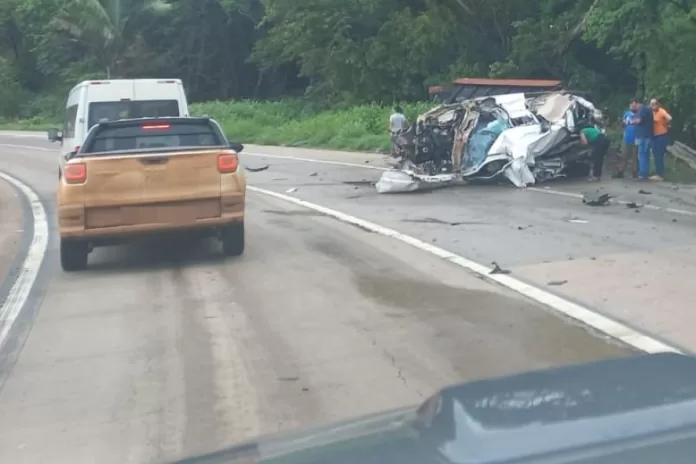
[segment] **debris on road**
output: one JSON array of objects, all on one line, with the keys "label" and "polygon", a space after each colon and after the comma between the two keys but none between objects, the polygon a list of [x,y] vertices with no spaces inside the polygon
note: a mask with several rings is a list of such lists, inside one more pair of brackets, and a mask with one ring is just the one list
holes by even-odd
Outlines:
[{"label": "debris on road", "polygon": [[[603,114],[591,102],[577,95],[561,91],[529,94],[519,93],[483,97],[444,104],[419,116],[415,124],[394,138],[401,154],[398,166],[407,176],[399,180],[386,172],[379,193],[410,192],[429,188],[435,176],[451,176],[438,184],[449,183],[456,179],[496,180],[505,178],[518,187],[524,187],[528,185],[581,172],[588,173],[592,150],[580,143],[579,130],[588,125],[602,126]],[[400,186],[387,185],[392,181]]]},{"label": "debris on road", "polygon": [[412,171],[400,170],[390,170],[383,173],[379,180],[375,185],[378,193],[403,193],[430,190],[444,187],[455,184],[457,179],[454,174],[445,174],[432,176],[418,175]]},{"label": "debris on road", "polygon": [[480,225],[485,223],[477,221],[463,222],[453,222],[441,220],[441,219],[426,217],[427,218],[411,219],[403,219],[402,222],[419,223],[429,223],[445,225],[453,226],[468,225]]},{"label": "debris on road", "polygon": [[503,269],[495,262],[490,263],[494,266],[492,270],[488,273],[492,275],[497,274],[510,274],[511,272],[512,271],[505,269]]},{"label": "debris on road", "polygon": [[636,210],[641,208],[644,206],[641,204],[639,204],[635,202],[628,202],[627,204],[626,202],[626,207],[630,209],[636,209]]},{"label": "debris on road", "polygon": [[564,285],[569,281],[565,280],[560,280],[558,281],[551,281],[547,283],[547,285],[552,286],[560,286]]},{"label": "debris on road", "polygon": [[587,224],[588,222],[589,221],[585,220],[579,218],[571,217],[572,218],[568,219],[568,222],[572,223],[583,224]]},{"label": "debris on road", "polygon": [[313,177],[318,176],[318,173],[316,172],[313,173],[308,176]]},{"label": "debris on road", "polygon": [[605,206],[609,204],[609,200],[613,197],[606,193],[594,192],[596,193],[587,193],[583,195],[582,201],[584,205],[591,206]]},{"label": "debris on road", "polygon": [[375,184],[375,182],[364,179],[363,180],[357,181],[344,181],[341,183],[348,185],[361,186],[366,185],[371,186]]},{"label": "debris on road", "polygon": [[269,165],[267,165],[260,167],[256,168],[246,167],[246,170],[250,172],[259,172],[267,170],[269,167]]},{"label": "debris on road", "polygon": [[295,188],[291,188],[291,189],[286,190],[286,193],[293,193],[297,191],[299,189]]},{"label": "debris on road", "polygon": [[638,191],[639,194],[650,195],[653,193],[642,189]]}]

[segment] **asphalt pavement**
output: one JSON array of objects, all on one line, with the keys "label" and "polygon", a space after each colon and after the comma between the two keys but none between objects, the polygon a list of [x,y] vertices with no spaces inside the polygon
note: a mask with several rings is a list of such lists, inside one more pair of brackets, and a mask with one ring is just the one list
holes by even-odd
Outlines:
[{"label": "asphalt pavement", "polygon": [[[21,313],[0,348],[0,463],[72,462],[71,463],[159,462],[202,452],[209,452],[259,434],[305,427],[419,402],[443,385],[534,368],[626,355],[634,352],[498,284],[490,283],[463,268],[394,239],[343,223],[297,205],[251,191],[248,196],[247,245],[245,256],[236,259],[223,259],[214,240],[195,243],[176,241],[95,249],[88,271],[68,274],[61,272],[54,226],[57,147],[39,138],[0,135],[0,171],[19,179],[38,194],[47,213],[52,237],[39,272]],[[629,221],[628,226],[651,228],[648,216],[658,211],[611,219],[608,213],[591,213],[579,206],[567,207],[593,216],[588,225],[563,222],[561,212],[570,198],[500,187],[381,197],[367,184],[380,172],[366,168],[249,155],[242,158],[247,167],[270,164],[269,170],[248,174],[250,185],[303,198],[419,236],[484,262],[494,260],[513,269],[538,265],[543,259],[558,260],[572,252],[578,257],[620,245],[594,237],[599,230],[613,225],[612,220]],[[670,238],[688,242],[688,225],[666,221]],[[372,165],[359,157],[344,154],[347,163]],[[532,214],[528,202],[541,202]],[[596,215],[610,218],[594,225]]]}]

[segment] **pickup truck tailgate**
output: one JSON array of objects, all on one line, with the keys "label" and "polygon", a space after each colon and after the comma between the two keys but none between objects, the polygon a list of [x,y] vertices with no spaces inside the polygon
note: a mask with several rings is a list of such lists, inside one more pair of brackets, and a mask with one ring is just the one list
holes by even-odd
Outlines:
[{"label": "pickup truck tailgate", "polygon": [[86,157],[80,161],[86,163],[87,179],[84,186],[85,224],[86,228],[109,227],[122,225],[194,222],[198,219],[217,217],[221,216],[221,176],[217,166],[220,149],[210,150],[198,150],[170,153],[135,154],[131,155]]}]

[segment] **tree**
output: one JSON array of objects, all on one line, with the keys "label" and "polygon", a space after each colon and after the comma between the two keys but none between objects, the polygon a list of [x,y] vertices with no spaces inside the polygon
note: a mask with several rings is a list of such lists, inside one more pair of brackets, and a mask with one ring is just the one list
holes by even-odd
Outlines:
[{"label": "tree", "polygon": [[106,73],[107,77],[118,76],[125,64],[125,58],[130,49],[138,45],[142,38],[142,32],[145,28],[156,16],[165,14],[171,10],[172,6],[167,0],[71,0],[52,22],[55,27],[69,37],[90,49]]}]

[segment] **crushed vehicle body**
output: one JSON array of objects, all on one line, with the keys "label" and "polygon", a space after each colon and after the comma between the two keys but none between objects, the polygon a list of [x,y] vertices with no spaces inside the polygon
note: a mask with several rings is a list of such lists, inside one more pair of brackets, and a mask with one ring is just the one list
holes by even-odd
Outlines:
[{"label": "crushed vehicle body", "polygon": [[[414,183],[422,176],[448,179],[471,180],[489,180],[505,178],[519,187],[588,171],[591,158],[591,148],[581,144],[579,133],[584,126],[596,126],[602,128],[603,120],[602,113],[588,100],[578,95],[561,91],[528,94],[518,93],[479,98],[441,105],[419,116],[417,121],[395,139],[401,155],[397,168],[414,175]],[[406,189],[402,184],[392,189],[382,181],[381,193],[395,193]]]}]

